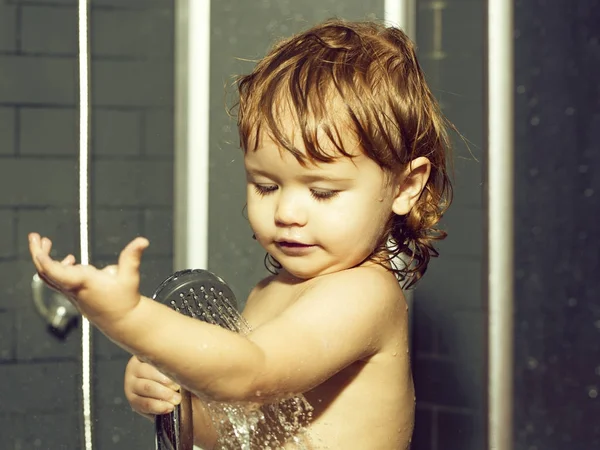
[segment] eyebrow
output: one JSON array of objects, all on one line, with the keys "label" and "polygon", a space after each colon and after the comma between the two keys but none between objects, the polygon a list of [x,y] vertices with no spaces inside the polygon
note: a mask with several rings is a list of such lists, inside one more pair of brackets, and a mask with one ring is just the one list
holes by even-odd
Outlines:
[{"label": "eyebrow", "polygon": [[[326,174],[304,174],[306,175],[301,175],[297,178],[304,182],[317,182],[321,181],[330,182],[347,182],[353,180],[350,178],[333,177]],[[267,178],[275,178],[272,176],[274,175],[260,169],[256,169],[248,168],[247,173],[252,176],[263,176]]]},{"label": "eyebrow", "polygon": [[309,182],[327,181],[328,182],[343,182],[352,180],[348,178],[333,177],[326,174],[306,174],[308,175],[303,175],[299,177],[302,181]]}]

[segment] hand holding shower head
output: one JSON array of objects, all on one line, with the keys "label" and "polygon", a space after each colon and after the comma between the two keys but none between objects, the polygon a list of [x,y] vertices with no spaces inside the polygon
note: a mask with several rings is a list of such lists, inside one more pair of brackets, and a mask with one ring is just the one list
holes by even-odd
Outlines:
[{"label": "hand holding shower head", "polygon": [[[213,324],[218,325],[231,331],[247,334],[251,328],[238,312],[235,297],[228,285],[219,277],[205,270],[183,270],[175,273],[165,280],[154,293],[153,298],[180,313]],[[182,392],[183,402],[171,413],[157,416],[155,421],[157,450],[191,450],[193,446],[193,435],[191,402],[190,393]]]}]

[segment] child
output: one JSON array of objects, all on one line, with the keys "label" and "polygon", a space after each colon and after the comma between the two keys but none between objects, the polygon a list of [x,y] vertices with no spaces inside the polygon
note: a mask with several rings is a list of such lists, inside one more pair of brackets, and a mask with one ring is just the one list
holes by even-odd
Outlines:
[{"label": "child", "polygon": [[[343,449],[408,449],[414,423],[414,393],[409,357],[407,308],[398,279],[411,286],[425,272],[430,256],[438,256],[431,243],[446,236],[434,228],[450,199],[451,187],[446,171],[448,144],[444,120],[426,84],[409,39],[400,30],[376,24],[330,20],[276,45],[248,76],[240,77],[238,123],[247,177],[247,204],[249,221],[257,241],[264,247],[276,271],[253,288],[243,313],[253,330],[246,338],[180,314],[138,293],[140,257],[149,243],[143,238],[134,239],[120,254],[118,265],[99,270],[91,266],[77,266],[71,254],[60,264],[49,257],[51,241],[31,233],[30,248],[36,268],[48,284],[68,295],[93,324],[134,356],[126,368],[125,392],[134,410],[149,416],[165,413],[180,401],[179,385],[193,393],[195,442],[209,449],[214,441],[201,399],[228,402],[266,403],[302,393],[315,410],[306,432],[314,448]],[[407,262],[406,267],[397,267],[398,256]]]}]

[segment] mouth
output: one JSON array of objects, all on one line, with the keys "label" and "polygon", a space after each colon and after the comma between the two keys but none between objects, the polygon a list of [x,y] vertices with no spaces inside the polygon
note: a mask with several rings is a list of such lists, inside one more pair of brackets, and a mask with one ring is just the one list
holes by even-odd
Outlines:
[{"label": "mouth", "polygon": [[276,244],[281,247],[290,248],[301,248],[310,247],[313,245],[309,244],[305,244],[300,242],[290,241],[277,241]]},{"label": "mouth", "polygon": [[282,254],[292,257],[309,255],[308,254],[313,252],[316,246],[312,244],[306,244],[301,242],[291,241],[276,241],[275,244],[276,246]]}]

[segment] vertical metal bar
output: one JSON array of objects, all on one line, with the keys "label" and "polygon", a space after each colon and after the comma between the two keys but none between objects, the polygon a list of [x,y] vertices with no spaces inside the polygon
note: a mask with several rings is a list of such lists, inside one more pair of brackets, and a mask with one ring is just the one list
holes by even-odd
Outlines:
[{"label": "vertical metal bar", "polygon": [[[174,202],[174,270],[198,268],[208,268],[209,148],[209,130],[210,18],[211,0],[176,0],[175,5],[175,121]],[[191,420],[189,424],[184,423],[179,438],[183,438],[182,449],[190,446]],[[181,407],[182,419],[186,423],[185,415],[191,415],[191,403],[185,408]]]},{"label": "vertical metal bar", "polygon": [[[89,214],[89,128],[90,118],[89,93],[90,71],[89,40],[89,0],[78,0],[78,46],[79,52],[78,56],[79,68],[79,211],[80,233],[80,264],[89,264],[89,228],[88,224]],[[82,408],[84,440],[84,450],[91,450],[93,445],[92,436],[91,401],[91,331],[89,322],[82,316],[81,356],[82,382]]]},{"label": "vertical metal bar", "polygon": [[207,267],[208,253],[209,126],[209,84],[210,62],[210,1],[178,0],[175,4],[176,9],[175,92],[175,162],[174,169],[175,187],[174,210],[174,265],[176,270]]},{"label": "vertical metal bar", "polygon": [[387,24],[401,28],[409,37],[411,40],[416,41],[416,0],[385,0],[384,5],[384,19]]},{"label": "vertical metal bar", "polygon": [[489,449],[500,450],[511,450],[513,443],[513,425],[512,420],[513,398],[513,321],[514,297],[513,242],[513,159],[514,146],[513,113],[513,2],[504,0],[488,0],[487,22],[488,54],[487,62],[488,144],[488,159],[487,170],[488,192],[488,299],[489,304],[488,317],[488,433]]}]

